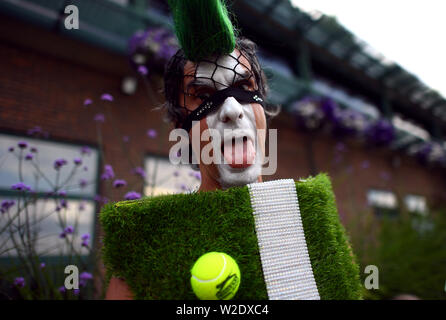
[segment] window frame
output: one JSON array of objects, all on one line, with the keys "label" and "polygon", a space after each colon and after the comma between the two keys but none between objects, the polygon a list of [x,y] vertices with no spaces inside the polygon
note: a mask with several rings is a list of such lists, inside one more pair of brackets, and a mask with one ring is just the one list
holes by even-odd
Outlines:
[{"label": "window frame", "polygon": [[[71,147],[76,147],[80,149],[85,146],[97,152],[95,180],[95,186],[93,189],[93,195],[79,195],[69,193],[65,196],[50,194],[44,191],[34,192],[33,195],[36,199],[50,199],[50,200],[63,198],[67,200],[75,200],[79,201],[83,200],[92,202],[93,206],[93,216],[92,223],[90,227],[90,238],[92,246],[90,252],[87,254],[80,255],[80,257],[86,258],[88,266],[94,263],[94,252],[96,249],[96,231],[99,223],[97,215],[99,208],[98,203],[94,197],[100,193],[100,181],[102,158],[101,150],[96,144],[78,142],[50,137],[46,138],[40,138],[29,135],[15,133],[1,130],[0,133],[2,135],[13,137],[28,142],[32,140],[37,141],[54,143],[64,145]],[[13,190],[4,188],[0,186],[0,197],[15,200],[18,196],[18,192]],[[63,255],[50,255],[48,256],[42,256],[44,262],[58,261],[67,259],[67,256]],[[13,256],[9,257],[0,257],[0,265],[14,263],[19,259],[18,256]]]}]

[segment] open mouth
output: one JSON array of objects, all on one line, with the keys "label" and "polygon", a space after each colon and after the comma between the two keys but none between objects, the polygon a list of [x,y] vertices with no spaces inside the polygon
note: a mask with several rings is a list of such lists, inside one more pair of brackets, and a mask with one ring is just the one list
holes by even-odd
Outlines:
[{"label": "open mouth", "polygon": [[229,139],[223,142],[221,146],[221,151],[226,161],[230,167],[235,168],[246,168],[252,165],[254,161],[256,153],[252,140],[246,136],[241,137],[232,137],[231,141]]}]

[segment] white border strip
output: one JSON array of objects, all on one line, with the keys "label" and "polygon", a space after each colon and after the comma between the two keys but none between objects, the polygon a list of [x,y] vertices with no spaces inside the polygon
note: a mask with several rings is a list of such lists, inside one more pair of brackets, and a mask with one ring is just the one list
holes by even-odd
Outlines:
[{"label": "white border strip", "polygon": [[262,267],[268,295],[270,300],[320,300],[308,252],[300,214],[295,183],[291,178],[260,183],[253,183],[248,185],[254,217]]}]

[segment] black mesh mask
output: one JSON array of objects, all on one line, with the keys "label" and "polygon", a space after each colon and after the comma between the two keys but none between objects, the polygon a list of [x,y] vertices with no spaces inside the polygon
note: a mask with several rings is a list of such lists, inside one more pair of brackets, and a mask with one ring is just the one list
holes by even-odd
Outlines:
[{"label": "black mesh mask", "polygon": [[[213,60],[204,59],[196,63],[196,67],[193,74],[184,75],[184,78],[188,77],[193,78],[183,90],[183,105],[178,108],[183,108],[186,112],[186,116],[180,126],[187,131],[191,129],[193,121],[198,121],[204,118],[209,114],[214,112],[219,109],[225,100],[229,97],[234,97],[240,104],[253,103],[257,103],[265,107],[264,98],[258,89],[254,76],[248,65],[240,61],[242,56],[249,61],[240,50],[238,56],[233,56],[234,53],[226,56],[237,61],[232,69],[218,63],[222,55],[218,55]],[[233,74],[231,83],[222,83],[215,79],[215,75],[219,68],[230,70]],[[213,64],[213,69],[211,77],[198,76],[197,73],[201,64]],[[199,106],[193,110],[187,105],[187,97],[192,97],[200,101]],[[206,92],[196,91],[192,89],[204,85]],[[238,72],[237,69],[241,65],[243,68],[243,73]]]}]

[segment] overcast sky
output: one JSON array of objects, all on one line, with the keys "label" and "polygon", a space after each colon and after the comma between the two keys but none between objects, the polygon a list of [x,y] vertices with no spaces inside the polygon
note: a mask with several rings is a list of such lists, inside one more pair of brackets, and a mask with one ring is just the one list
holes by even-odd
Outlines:
[{"label": "overcast sky", "polygon": [[366,42],[389,59],[393,60],[410,72],[418,76],[420,80],[446,97],[446,0],[372,0],[291,0],[294,5],[306,11],[318,10],[328,15],[336,16],[339,22],[357,36]]}]

